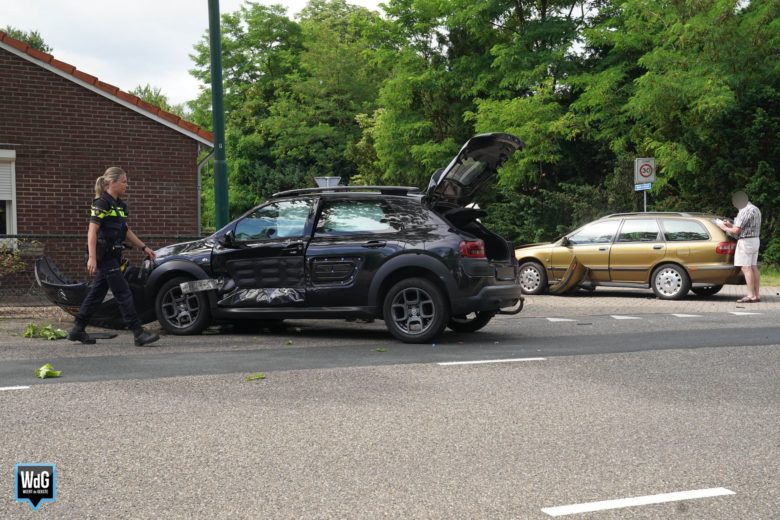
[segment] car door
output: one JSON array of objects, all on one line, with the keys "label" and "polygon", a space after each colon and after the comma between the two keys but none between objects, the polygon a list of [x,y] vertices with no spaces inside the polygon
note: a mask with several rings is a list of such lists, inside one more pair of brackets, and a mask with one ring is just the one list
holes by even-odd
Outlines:
[{"label": "car door", "polygon": [[609,255],[613,240],[620,224],[620,220],[605,220],[591,223],[581,228],[557,243],[553,248],[551,262],[551,270],[554,280],[560,280],[569,268],[572,262],[573,257],[576,256],[581,264],[588,268],[588,277],[593,281],[609,281]]},{"label": "car door", "polygon": [[312,239],[307,249],[306,258],[309,281],[307,292],[307,300],[310,306],[337,306],[344,307],[369,305],[367,298],[367,290],[374,274],[389,257],[403,251],[404,245],[401,235],[403,228],[402,221],[394,213],[394,207],[387,200],[376,197],[358,199],[353,196],[349,198],[339,197],[323,198]]},{"label": "car door", "polygon": [[651,269],[666,255],[666,244],[661,234],[659,225],[657,220],[653,218],[632,218],[624,221],[616,239],[611,248],[609,265],[611,281],[615,282],[638,283],[648,283]]},{"label": "car door", "polygon": [[226,238],[220,240],[214,248],[212,255],[212,267],[216,275],[223,279],[224,283],[219,291],[218,305],[226,307],[271,307],[301,305],[305,303],[305,251],[311,231],[314,203],[313,199],[297,200],[280,200],[261,206],[238,220],[228,233]]}]

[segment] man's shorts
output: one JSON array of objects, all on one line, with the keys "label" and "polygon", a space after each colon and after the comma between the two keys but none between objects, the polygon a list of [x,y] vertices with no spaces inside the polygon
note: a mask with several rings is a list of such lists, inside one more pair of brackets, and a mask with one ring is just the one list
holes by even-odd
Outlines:
[{"label": "man's shorts", "polygon": [[760,240],[757,236],[752,238],[746,238],[738,240],[735,253],[734,264],[736,266],[755,266],[758,262],[758,255],[760,243]]}]

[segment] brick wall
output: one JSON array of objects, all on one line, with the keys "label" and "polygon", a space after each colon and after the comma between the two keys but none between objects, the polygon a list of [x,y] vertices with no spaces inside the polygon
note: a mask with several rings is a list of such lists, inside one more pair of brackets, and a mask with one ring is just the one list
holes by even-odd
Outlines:
[{"label": "brick wall", "polygon": [[153,248],[164,244],[147,236],[191,236],[197,233],[197,179],[196,158],[199,146],[195,140],[11,53],[0,48],[0,143],[12,143],[16,158],[17,234],[81,234],[83,238],[57,241],[50,250],[62,272],[81,277],[89,208],[93,197],[95,180],[110,166],[120,166],[128,172],[130,187],[125,197],[130,207],[129,223],[134,232]]}]

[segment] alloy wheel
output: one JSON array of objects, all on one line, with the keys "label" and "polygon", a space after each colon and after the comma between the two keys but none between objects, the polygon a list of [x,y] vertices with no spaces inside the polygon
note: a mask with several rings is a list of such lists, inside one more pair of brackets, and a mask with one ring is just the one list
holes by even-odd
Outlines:
[{"label": "alloy wheel", "polygon": [[200,306],[198,297],[195,293],[184,294],[179,287],[173,287],[164,295],[161,305],[164,319],[177,328],[185,328],[191,325],[197,318],[200,312]]},{"label": "alloy wheel", "polygon": [[398,328],[407,334],[414,335],[419,335],[428,331],[431,327],[436,316],[436,306],[430,294],[424,290],[419,288],[412,287],[400,290],[391,303],[391,308],[392,318]]}]

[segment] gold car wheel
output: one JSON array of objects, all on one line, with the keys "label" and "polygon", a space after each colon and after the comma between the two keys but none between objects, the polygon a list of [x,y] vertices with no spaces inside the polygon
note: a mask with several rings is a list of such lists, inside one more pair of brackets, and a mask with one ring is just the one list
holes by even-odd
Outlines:
[{"label": "gold car wheel", "polygon": [[527,294],[535,294],[539,291],[543,281],[543,268],[537,264],[529,262],[521,266],[519,277],[519,281],[522,291]]},{"label": "gold car wheel", "polygon": [[653,288],[658,296],[665,299],[675,299],[680,297],[689,291],[688,280],[678,267],[668,266],[660,269],[655,273]]}]

